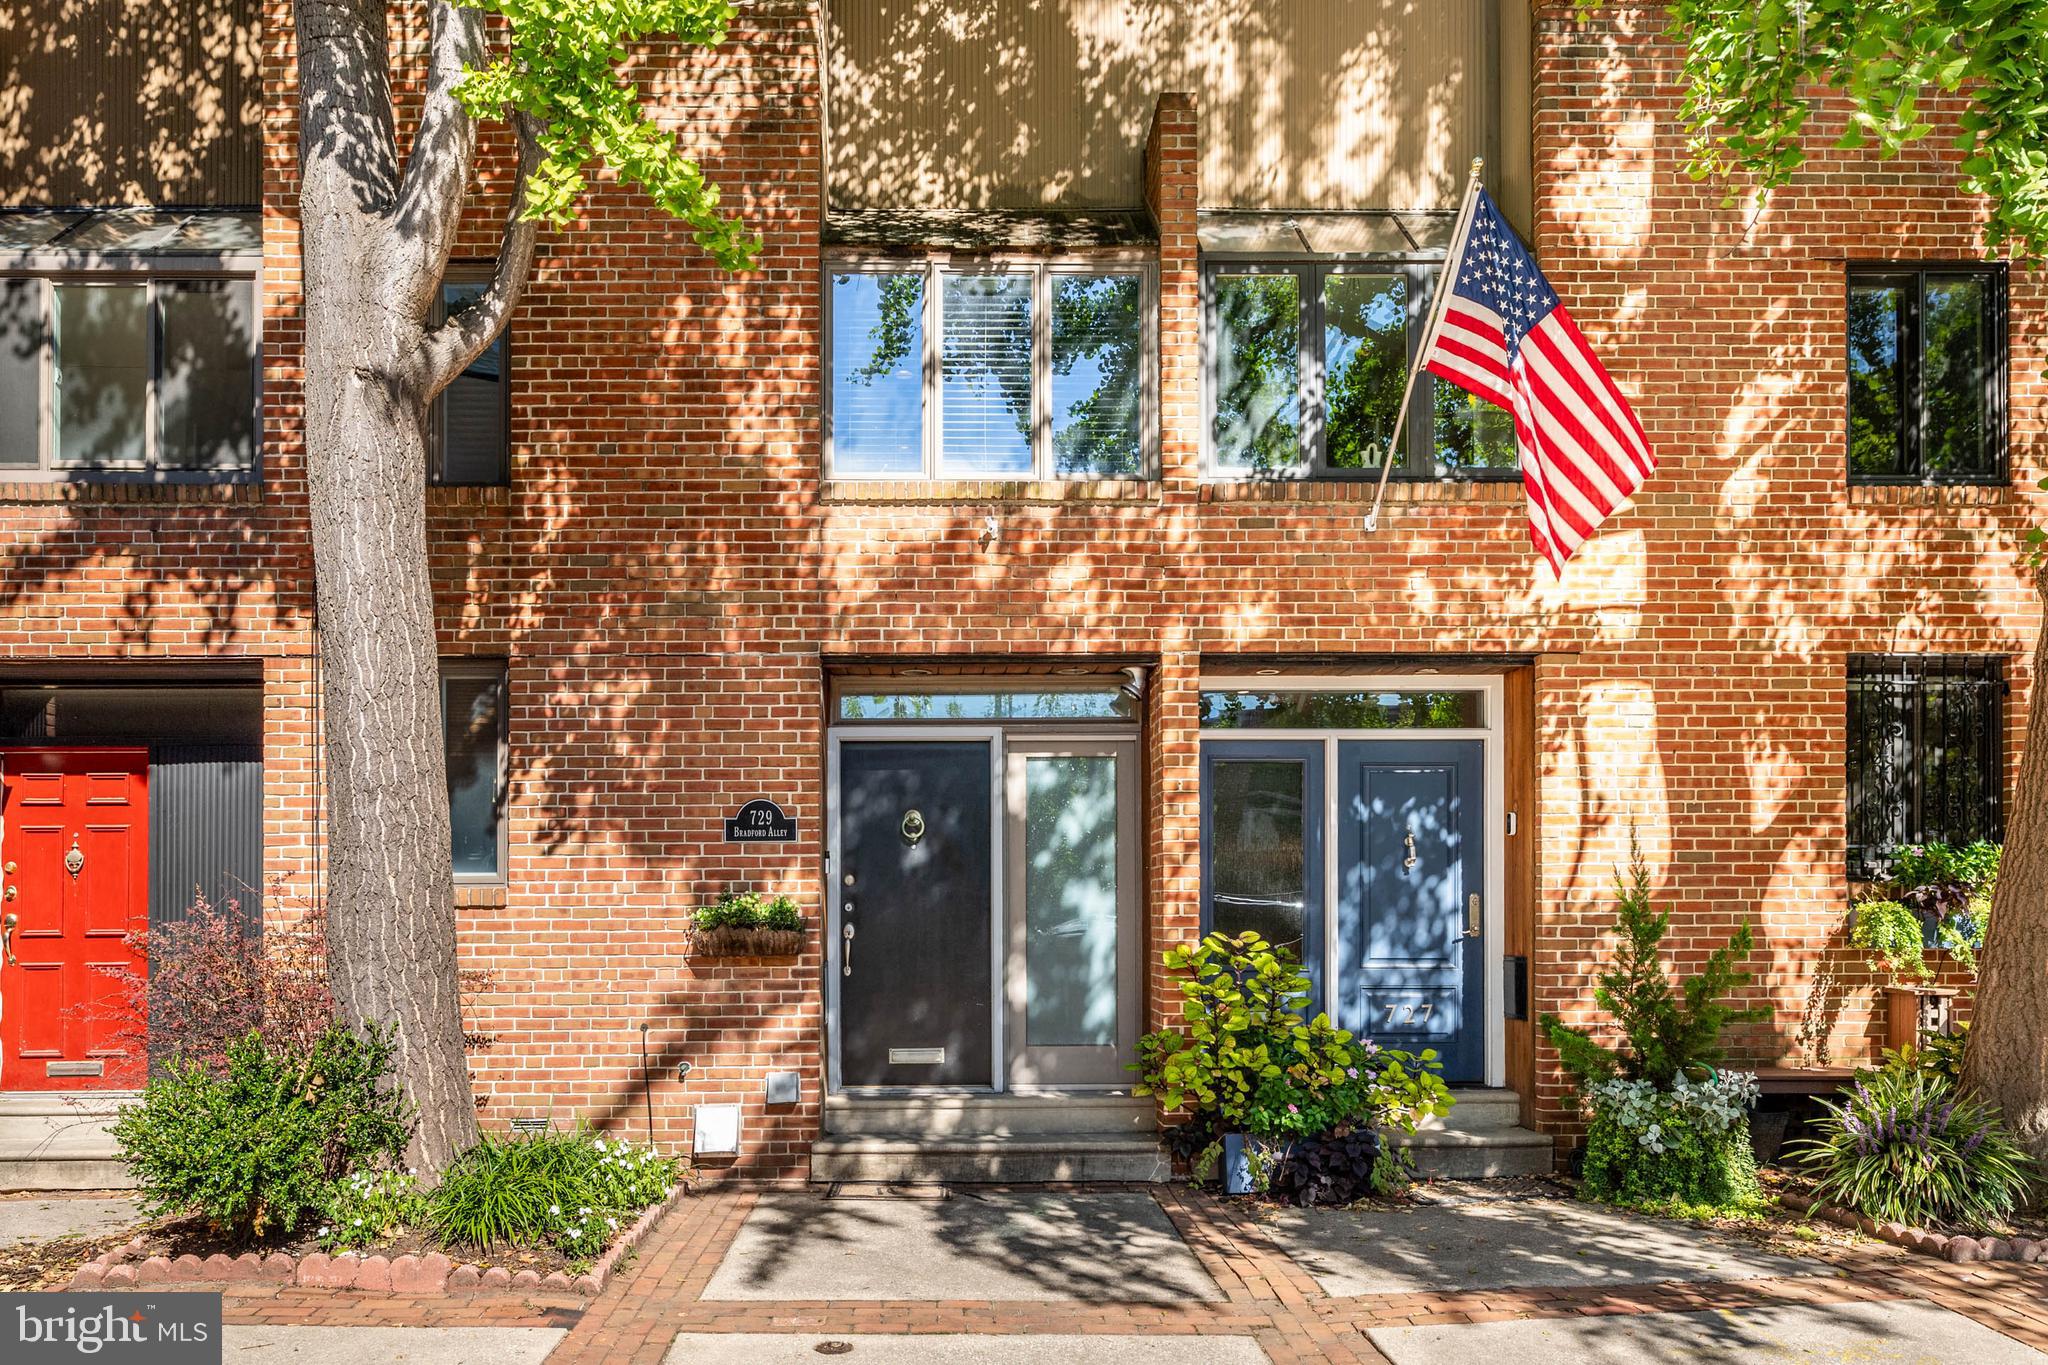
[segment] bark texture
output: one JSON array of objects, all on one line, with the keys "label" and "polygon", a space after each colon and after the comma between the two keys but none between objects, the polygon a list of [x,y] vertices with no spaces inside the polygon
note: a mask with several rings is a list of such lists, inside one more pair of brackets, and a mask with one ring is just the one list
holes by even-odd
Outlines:
[{"label": "bark texture", "polygon": [[437,643],[426,545],[424,420],[429,402],[501,329],[531,266],[533,227],[510,219],[495,282],[478,307],[435,329],[427,326],[464,204],[474,157],[473,123],[448,94],[465,63],[481,54],[481,17],[437,0],[429,6],[432,35],[428,99],[407,165],[400,167],[390,95],[387,0],[301,0],[296,9],[300,79],[306,453],[315,569],[329,818],[328,944],[334,991],[346,1019],[396,1029],[398,1079],[419,1111],[412,1159],[435,1172],[476,1139],[474,1100],[462,1039]]},{"label": "bark texture", "polygon": [[[1999,1107],[2014,1136],[2048,1169],[2048,695],[2048,628],[2036,642],[2032,692],[2022,760],[2008,818],[1986,942],[1980,954],[1980,972],[1964,1066],[1963,1084]],[[2035,583],[2048,613],[2048,574]]]}]

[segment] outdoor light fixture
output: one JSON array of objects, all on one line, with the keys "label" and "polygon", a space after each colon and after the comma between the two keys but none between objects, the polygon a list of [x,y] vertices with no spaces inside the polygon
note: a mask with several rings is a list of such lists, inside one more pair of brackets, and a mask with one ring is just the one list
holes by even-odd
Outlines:
[{"label": "outdoor light fixture", "polygon": [[933,669],[922,667],[906,667],[899,670],[901,676],[910,677],[926,677],[932,675]]},{"label": "outdoor light fixture", "polygon": [[1061,676],[1088,676],[1094,671],[1088,666],[1073,665],[1060,667],[1054,671]]},{"label": "outdoor light fixture", "polygon": [[1281,670],[1275,667],[1263,667],[1255,670],[1255,673],[1259,676],[1274,676],[1279,674]]}]

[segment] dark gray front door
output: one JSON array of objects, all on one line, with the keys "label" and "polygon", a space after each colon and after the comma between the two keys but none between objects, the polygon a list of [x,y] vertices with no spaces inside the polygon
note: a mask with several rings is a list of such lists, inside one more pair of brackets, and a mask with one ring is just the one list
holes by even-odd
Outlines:
[{"label": "dark gray front door", "polygon": [[989,742],[845,742],[840,746],[840,865],[834,869],[840,912],[839,1042],[842,1083],[849,1086],[992,1085],[992,750]]},{"label": "dark gray front door", "polygon": [[1338,1012],[1340,1025],[1386,1046],[1417,1052],[1433,1047],[1442,1057],[1445,1081],[1470,1083],[1482,1080],[1484,1051],[1481,903],[1483,884],[1483,744],[1478,741],[1412,742],[1346,742],[1339,746],[1339,926],[1343,980]]}]

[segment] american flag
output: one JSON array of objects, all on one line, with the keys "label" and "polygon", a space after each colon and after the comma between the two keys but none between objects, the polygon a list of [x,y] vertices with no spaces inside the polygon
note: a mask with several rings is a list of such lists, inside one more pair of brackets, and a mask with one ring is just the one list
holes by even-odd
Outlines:
[{"label": "american flag", "polygon": [[1476,189],[1468,230],[1444,274],[1449,291],[1437,325],[1421,354],[1426,370],[1512,413],[1534,544],[1557,572],[1583,541],[1641,485],[1656,463],[1638,420],[1548,282],[1483,189]]}]

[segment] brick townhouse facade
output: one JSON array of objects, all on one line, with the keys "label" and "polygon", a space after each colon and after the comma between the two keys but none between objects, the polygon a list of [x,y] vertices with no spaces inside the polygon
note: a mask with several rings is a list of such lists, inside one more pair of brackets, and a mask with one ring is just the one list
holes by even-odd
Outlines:
[{"label": "brick townhouse facade", "polygon": [[[471,1003],[484,1122],[586,1119],[698,1150],[702,1169],[751,1177],[1125,1172],[1153,1117],[1121,1095],[1135,1035],[1177,1012],[1161,952],[1218,923],[1298,944],[1333,1015],[1387,1042],[1431,1046],[1525,1130],[1570,1135],[1575,1103],[1532,1019],[1588,1019],[1617,870],[1636,840],[1653,870],[1681,965],[1750,921],[1768,1023],[1738,1040],[1750,1061],[1860,1061],[1880,1037],[1876,984],[1845,938],[1850,880],[1889,842],[1994,836],[2016,756],[2036,614],[2021,537],[2037,516],[2041,285],[1977,261],[1980,217],[1939,134],[1892,160],[1825,148],[1768,204],[1686,178],[1678,52],[1648,10],[1475,0],[1422,21],[1382,5],[1304,5],[1275,16],[1143,0],[1023,8],[758,0],[713,53],[653,47],[634,78],[764,243],[757,271],[726,276],[638,195],[600,175],[576,223],[545,235],[532,287],[507,337],[440,401],[426,501],[441,622],[463,960],[487,978]],[[5,60],[27,99],[0,151],[0,323],[0,765],[19,960],[0,967],[1,1092],[120,1092],[136,1067],[76,1019],[77,974],[126,927],[178,918],[196,886],[283,923],[323,897],[319,676],[301,435],[293,66],[289,6],[209,0],[179,40],[102,0],[103,46],[57,18]],[[1639,413],[1661,468],[1555,582],[1532,551],[1500,421],[1424,381],[1378,530],[1363,527],[1379,456],[1471,155]],[[736,959],[693,952],[688,912],[736,888],[789,894],[809,923],[798,955]],[[495,146],[447,306],[487,270],[507,173]],[[794,837],[729,840],[726,821],[751,800],[776,802]],[[393,32],[402,77],[425,35],[408,10]]]}]

